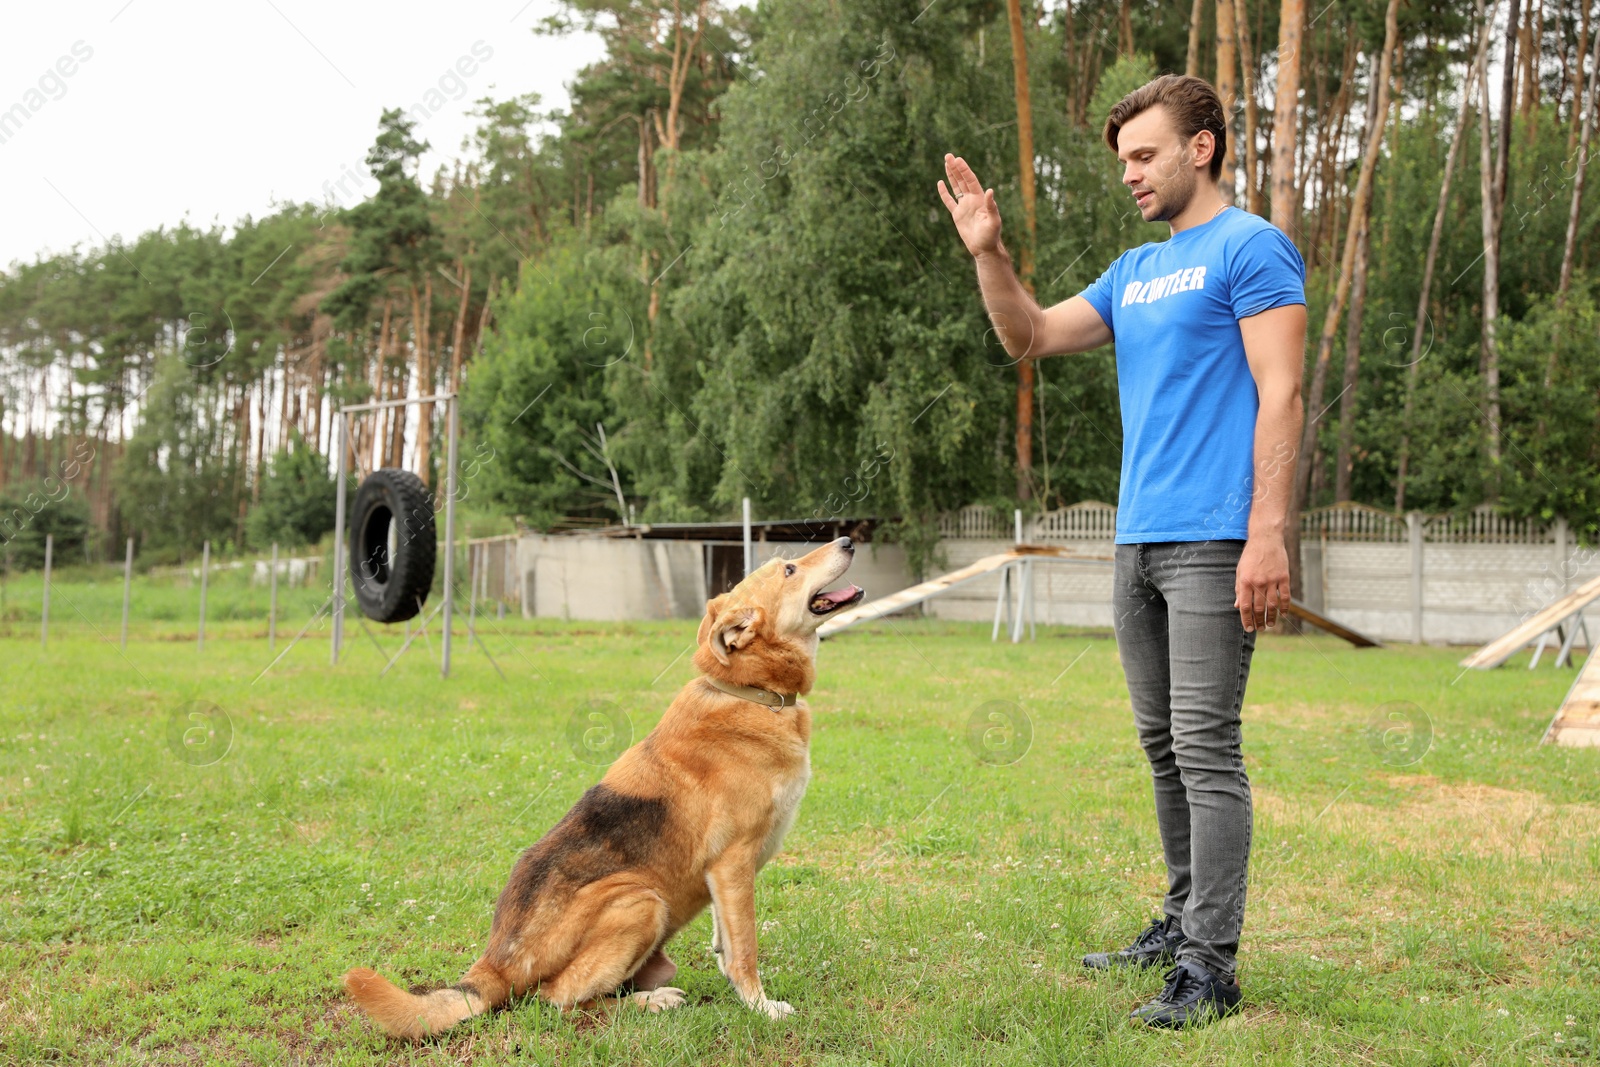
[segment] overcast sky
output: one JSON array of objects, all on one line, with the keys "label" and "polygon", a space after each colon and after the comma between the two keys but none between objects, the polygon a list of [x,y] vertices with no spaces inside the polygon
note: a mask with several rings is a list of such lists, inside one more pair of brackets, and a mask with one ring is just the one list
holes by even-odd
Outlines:
[{"label": "overcast sky", "polygon": [[465,113],[477,99],[538,92],[544,109],[567,106],[566,82],[602,52],[597,38],[582,34],[558,39],[534,35],[532,28],[554,9],[554,0],[457,0],[450,2],[327,0],[72,0],[57,4],[8,5],[0,47],[0,265],[120,234],[126,237],[186,218],[199,227],[269,212],[275,201],[325,201],[342,176],[350,201],[373,189],[369,180],[358,190],[350,174],[367,177],[363,161],[382,108],[419,106],[428,113],[417,132],[432,145],[423,174],[455,155],[475,124]]}]

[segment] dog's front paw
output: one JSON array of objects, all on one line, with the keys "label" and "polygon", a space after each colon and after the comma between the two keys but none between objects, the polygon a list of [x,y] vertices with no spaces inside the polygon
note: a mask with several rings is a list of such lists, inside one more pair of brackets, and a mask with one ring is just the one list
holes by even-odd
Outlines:
[{"label": "dog's front paw", "polygon": [[675,987],[663,986],[652,990],[633,993],[630,997],[636,1005],[652,1014],[683,1006],[686,1002],[686,994],[684,990]]},{"label": "dog's front paw", "polygon": [[776,1020],[784,1018],[794,1013],[793,1007],[787,1002],[763,998],[751,1006],[756,1010],[764,1013],[771,1019]]}]

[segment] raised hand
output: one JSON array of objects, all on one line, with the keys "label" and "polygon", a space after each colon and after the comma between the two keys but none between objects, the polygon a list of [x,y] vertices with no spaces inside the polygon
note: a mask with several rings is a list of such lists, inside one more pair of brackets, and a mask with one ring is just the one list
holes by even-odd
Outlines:
[{"label": "raised hand", "polygon": [[958,232],[971,255],[977,256],[998,251],[1001,230],[1001,220],[992,189],[985,190],[972,170],[962,158],[946,153],[945,164],[949,187],[943,180],[938,183],[940,196],[955,222]]}]

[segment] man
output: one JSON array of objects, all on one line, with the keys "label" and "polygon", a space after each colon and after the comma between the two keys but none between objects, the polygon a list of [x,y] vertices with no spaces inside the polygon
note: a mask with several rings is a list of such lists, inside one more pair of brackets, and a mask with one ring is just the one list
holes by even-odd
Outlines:
[{"label": "man", "polygon": [[1168,223],[1171,238],[1127,250],[1083,293],[1043,310],[1019,283],[1000,238],[1001,222],[992,189],[985,190],[965,161],[949,154],[939,192],[975,262],[986,307],[1009,354],[1018,360],[1085,351],[1115,340],[1124,443],[1115,553],[1113,615],[1138,734],[1152,769],[1156,811],[1169,881],[1162,914],[1125,949],[1083,957],[1089,969],[1171,963],[1161,995],[1132,1014],[1149,1025],[1182,1028],[1225,1015],[1241,1003],[1234,964],[1242,927],[1252,823],[1251,795],[1241,752],[1240,711],[1257,630],[1272,623],[1291,597],[1284,527],[1302,419],[1300,393],[1306,321],[1303,260],[1285,234],[1258,217],[1225,204],[1218,188],[1227,131],[1215,89],[1199,78],[1165,75],[1136,90],[1112,108],[1103,136],[1125,170],[1122,179],[1144,221]]}]

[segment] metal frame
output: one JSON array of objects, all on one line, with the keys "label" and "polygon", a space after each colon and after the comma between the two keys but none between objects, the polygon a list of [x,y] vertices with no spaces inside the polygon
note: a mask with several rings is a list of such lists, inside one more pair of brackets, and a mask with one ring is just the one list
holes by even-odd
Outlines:
[{"label": "metal frame", "polygon": [[[1008,563],[1000,568],[996,605],[991,641],[998,640],[1003,614],[1005,619],[1011,642],[1020,643],[1025,625],[1031,640],[1036,638],[1036,619],[1033,574],[1034,557],[1027,557]],[[1012,611],[1013,590],[1015,590],[1016,607]],[[1051,562],[1054,557],[1037,557]],[[1088,562],[1077,560],[1070,562]]]},{"label": "metal frame", "polygon": [[442,393],[428,396],[341,406],[338,410],[338,457],[336,465],[337,486],[333,575],[331,664],[337,666],[343,642],[346,564],[344,560],[346,513],[346,463],[349,452],[349,415],[358,413],[428,403],[448,404],[446,464],[444,555],[441,649],[441,677],[449,678],[451,659],[451,627],[453,608],[455,509],[459,428],[458,397],[457,393]]},{"label": "metal frame", "polygon": [[1585,609],[1581,608],[1571,615],[1560,621],[1540,635],[1528,666],[1530,670],[1536,668],[1553,634],[1558,642],[1558,650],[1554,663],[1555,668],[1571,665],[1571,653],[1580,630],[1583,634],[1586,648],[1593,645],[1584,614]]}]

